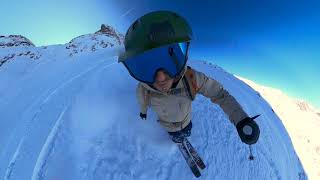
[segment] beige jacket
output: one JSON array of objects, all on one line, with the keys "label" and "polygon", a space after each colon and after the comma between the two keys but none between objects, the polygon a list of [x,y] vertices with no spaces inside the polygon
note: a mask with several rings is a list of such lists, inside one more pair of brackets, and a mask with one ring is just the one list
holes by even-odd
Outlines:
[{"label": "beige jacket", "polygon": [[[188,125],[191,120],[191,106],[192,100],[188,96],[187,87],[181,77],[176,87],[171,89],[168,93],[163,93],[155,89],[144,83],[138,83],[136,94],[141,108],[141,113],[146,114],[149,106],[151,107],[153,111],[157,113],[159,120],[160,124],[169,132],[173,132],[178,131],[182,129]],[[199,87],[198,93],[210,98],[212,102],[218,104],[229,117],[229,118],[234,125],[235,125],[241,120],[248,116],[247,115],[235,98],[228,93],[219,82],[206,76],[205,74],[197,71],[193,69],[197,83],[197,87]]]}]

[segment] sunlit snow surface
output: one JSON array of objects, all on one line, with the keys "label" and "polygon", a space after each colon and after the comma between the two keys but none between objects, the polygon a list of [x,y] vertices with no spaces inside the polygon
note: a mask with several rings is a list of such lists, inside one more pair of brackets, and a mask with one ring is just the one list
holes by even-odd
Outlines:
[{"label": "sunlit snow surface", "polygon": [[[86,51],[70,56],[70,51],[63,45],[55,45],[46,47],[28,48],[42,56],[35,60],[29,57],[19,56],[5,63],[0,69],[0,179],[9,180],[80,180],[143,179],[147,180],[154,179],[196,179],[186,164],[176,145],[170,140],[168,135],[156,121],[157,115],[149,108],[147,121],[139,120],[139,107],[136,100],[135,93],[137,81],[132,78],[122,64],[117,63],[117,55],[119,47],[111,47],[93,52]],[[195,69],[201,71],[222,83],[241,104],[249,115],[262,114],[257,120],[261,130],[259,142],[252,147],[255,160],[249,162],[249,147],[241,142],[234,127],[230,122],[220,107],[214,104],[208,99],[199,94],[192,105],[193,130],[190,140],[204,160],[207,165],[200,179],[216,180],[254,179],[301,180],[307,177],[293,148],[290,138],[281,122],[267,103],[255,91],[232,75],[217,66],[201,61],[190,61],[189,65]],[[22,48],[5,48],[0,50],[0,57],[12,52],[26,50]]]}]

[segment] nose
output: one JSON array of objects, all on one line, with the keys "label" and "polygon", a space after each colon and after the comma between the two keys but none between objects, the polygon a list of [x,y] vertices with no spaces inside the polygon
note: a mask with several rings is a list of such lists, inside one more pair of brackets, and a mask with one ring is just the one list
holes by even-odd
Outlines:
[{"label": "nose", "polygon": [[156,80],[158,82],[163,82],[167,80],[166,75],[161,71],[157,73]]},{"label": "nose", "polygon": [[157,70],[155,74],[155,82],[158,82],[159,83],[167,81],[169,78],[169,76],[166,71],[162,68],[161,68]]}]

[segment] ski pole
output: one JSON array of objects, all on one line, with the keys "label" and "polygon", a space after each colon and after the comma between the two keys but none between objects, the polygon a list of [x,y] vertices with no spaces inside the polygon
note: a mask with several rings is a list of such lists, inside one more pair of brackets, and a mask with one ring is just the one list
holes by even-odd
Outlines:
[{"label": "ski pole", "polygon": [[249,145],[249,152],[250,150],[249,160],[254,160],[254,157],[252,153],[252,147],[253,146]]},{"label": "ski pole", "polygon": [[[253,146],[249,145],[249,152],[250,150],[249,160],[254,160],[254,157],[252,151],[252,147]],[[260,114],[257,115],[251,118],[251,120],[253,120],[260,116]]]}]

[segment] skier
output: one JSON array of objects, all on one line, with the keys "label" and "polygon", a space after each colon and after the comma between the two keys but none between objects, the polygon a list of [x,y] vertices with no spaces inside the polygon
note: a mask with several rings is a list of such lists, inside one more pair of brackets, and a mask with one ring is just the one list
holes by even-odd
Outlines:
[{"label": "skier", "polygon": [[147,14],[139,18],[131,25],[126,33],[124,42],[125,50],[119,57],[119,62],[123,63],[132,77],[139,81],[136,93],[141,109],[140,116],[143,120],[147,118],[147,110],[149,106],[157,113],[159,119],[159,123],[166,129],[174,142],[179,143],[191,135],[192,124],[191,117],[191,104],[197,94],[201,94],[211,99],[212,102],[218,104],[229,117],[231,121],[235,126],[242,142],[250,145],[256,143],[259,137],[260,131],[258,125],[246,113],[233,96],[228,93],[219,82],[211,78],[207,77],[204,73],[197,71],[186,65],[188,58],[188,52],[189,46],[192,36],[192,31],[185,19],[173,12],[167,11],[156,11]]}]

